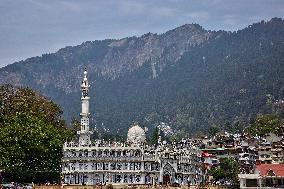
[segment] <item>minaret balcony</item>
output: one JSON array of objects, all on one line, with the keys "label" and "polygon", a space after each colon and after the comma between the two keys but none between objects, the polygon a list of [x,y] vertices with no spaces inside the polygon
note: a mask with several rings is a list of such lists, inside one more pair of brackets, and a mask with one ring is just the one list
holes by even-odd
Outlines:
[{"label": "minaret balcony", "polygon": [[82,95],[81,100],[89,100],[91,98],[88,96],[83,96]]},{"label": "minaret balcony", "polygon": [[77,134],[93,134],[93,131],[83,130],[79,131],[77,131]]},{"label": "minaret balcony", "polygon": [[90,115],[90,113],[80,113],[80,116],[87,117],[91,116]]}]

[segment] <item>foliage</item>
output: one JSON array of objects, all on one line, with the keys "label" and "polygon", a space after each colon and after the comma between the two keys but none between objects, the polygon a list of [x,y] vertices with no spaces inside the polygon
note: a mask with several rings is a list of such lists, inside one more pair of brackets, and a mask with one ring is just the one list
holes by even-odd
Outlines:
[{"label": "foliage", "polygon": [[211,137],[215,136],[219,131],[220,133],[220,128],[215,126],[211,127],[208,129],[209,136]]},{"label": "foliage", "polygon": [[106,187],[106,189],[113,189],[114,188],[112,184],[108,184]]},{"label": "foliage", "polygon": [[250,134],[254,136],[263,136],[269,133],[273,133],[278,134],[283,133],[283,123],[281,120],[280,116],[273,114],[268,114],[264,115],[258,115],[255,120],[249,128],[247,129]]},{"label": "foliage", "polygon": [[220,163],[218,168],[211,168],[213,169],[209,170],[209,174],[211,174],[214,178],[217,182],[217,180],[221,180],[230,181],[234,186],[238,186],[239,185],[238,180],[239,169],[237,161],[234,159],[229,157],[227,158],[222,158],[220,159]]},{"label": "foliage", "polygon": [[0,118],[0,126],[4,126],[3,125],[7,119],[8,121],[10,117],[22,115],[23,116],[29,116],[27,115],[36,116],[40,116],[42,117],[52,124],[58,127],[64,127],[65,123],[62,117],[62,111],[59,106],[51,101],[45,97],[35,92],[29,88],[15,88],[10,85],[0,86],[0,100],[1,105],[0,112],[1,117]]},{"label": "foliage", "polygon": [[70,129],[73,134],[74,137],[78,136],[77,135],[77,131],[80,131],[81,127],[81,125],[80,121],[76,119],[72,119],[71,124],[71,128]]},{"label": "foliage", "polygon": [[155,145],[156,144],[158,143],[159,133],[159,128],[157,127],[155,127],[152,134],[151,139],[151,144]]},{"label": "foliage", "polygon": [[105,141],[126,141],[126,140],[125,136],[117,134],[114,134],[110,132],[103,132],[105,133],[100,133],[100,135],[95,139],[103,139]]},{"label": "foliage", "polygon": [[64,122],[60,115],[62,113],[58,106],[51,101],[34,92],[30,89],[22,88],[15,88],[11,86],[2,86],[0,89],[1,96],[0,97],[1,110],[0,119],[1,119],[0,126],[0,165],[5,171],[6,176],[17,182],[43,182],[47,180],[51,181],[59,179],[59,171],[62,152],[61,151],[63,142],[72,136],[72,134],[69,130],[65,128]]},{"label": "foliage", "polygon": [[214,179],[217,180],[217,181],[225,178],[225,173],[223,169],[217,168],[213,168],[209,170],[209,174],[213,176]]}]

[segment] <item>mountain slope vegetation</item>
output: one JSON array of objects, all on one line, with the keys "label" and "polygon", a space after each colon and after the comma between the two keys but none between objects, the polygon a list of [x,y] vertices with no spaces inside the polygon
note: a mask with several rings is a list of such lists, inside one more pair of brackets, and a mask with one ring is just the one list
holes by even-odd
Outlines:
[{"label": "mountain slope vegetation", "polygon": [[271,113],[273,109],[273,102],[280,99],[284,99],[284,21],[279,18],[273,18],[272,20],[251,25],[244,29],[235,32],[215,31],[208,31],[196,24],[188,24],[162,34],[146,34],[140,37],[132,37],[119,40],[106,40],[89,42],[73,47],[66,47],[55,53],[47,54],[21,61],[0,69],[0,83],[10,83],[21,86],[28,86],[50,97],[56,102],[62,106],[65,117],[69,120],[77,116],[80,111],[80,93],[79,88],[84,66],[88,69],[91,86],[91,98],[92,124],[98,128],[114,128],[113,132],[125,131],[134,120],[151,129],[160,122],[166,122],[177,132],[183,135],[190,135],[202,132],[207,132],[210,127],[231,128],[241,128],[252,120],[260,113]]}]

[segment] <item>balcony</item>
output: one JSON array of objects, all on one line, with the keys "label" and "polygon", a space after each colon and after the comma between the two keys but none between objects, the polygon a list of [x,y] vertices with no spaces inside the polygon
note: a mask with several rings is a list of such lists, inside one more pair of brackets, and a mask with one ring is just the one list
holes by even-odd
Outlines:
[{"label": "balcony", "polygon": [[63,162],[70,161],[118,161],[116,162],[124,161],[128,162],[137,161],[142,161],[142,157],[112,157],[104,156],[106,157],[100,156],[98,157],[65,157],[61,160],[63,160]]}]

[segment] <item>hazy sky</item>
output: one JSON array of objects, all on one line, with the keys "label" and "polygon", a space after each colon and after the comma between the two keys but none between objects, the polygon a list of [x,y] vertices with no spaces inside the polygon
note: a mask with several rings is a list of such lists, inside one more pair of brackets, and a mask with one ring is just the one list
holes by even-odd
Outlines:
[{"label": "hazy sky", "polygon": [[187,23],[197,23],[201,25],[206,29],[215,30],[236,30],[241,29],[252,23],[264,20],[269,20],[273,17],[284,17],[284,0],[0,0],[0,67],[26,58],[56,51],[61,48],[70,45],[76,45],[86,41],[109,38],[119,38],[136,35],[138,36],[148,32],[157,33],[162,33],[168,30]]}]

